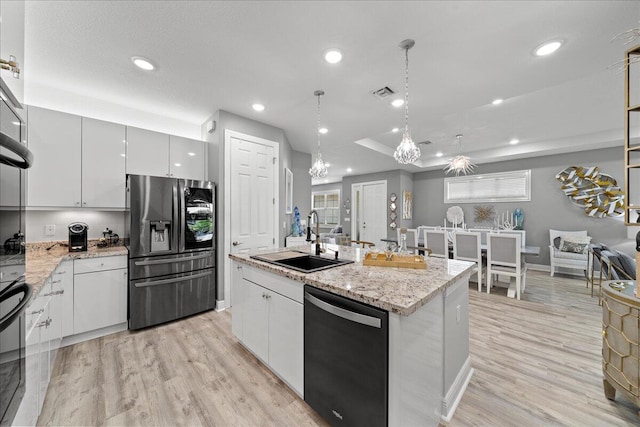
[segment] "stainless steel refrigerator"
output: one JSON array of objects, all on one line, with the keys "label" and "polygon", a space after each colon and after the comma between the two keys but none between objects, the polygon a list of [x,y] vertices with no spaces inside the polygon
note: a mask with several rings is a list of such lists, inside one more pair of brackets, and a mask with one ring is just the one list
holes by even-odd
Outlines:
[{"label": "stainless steel refrigerator", "polygon": [[128,226],[126,243],[129,251],[129,301],[128,316],[130,329],[138,329],[170,321],[215,308],[216,295],[215,252],[216,247],[215,184],[211,182],[136,175],[127,175],[127,204]]}]

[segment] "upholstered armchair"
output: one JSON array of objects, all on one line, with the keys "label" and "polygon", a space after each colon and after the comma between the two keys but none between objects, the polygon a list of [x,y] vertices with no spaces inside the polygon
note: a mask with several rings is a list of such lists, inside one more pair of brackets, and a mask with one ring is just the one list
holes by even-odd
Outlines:
[{"label": "upholstered armchair", "polygon": [[579,270],[586,271],[588,267],[588,245],[591,239],[587,234],[587,230],[577,231],[564,231],[549,229],[550,239],[550,243],[549,247],[550,253],[550,275],[555,276],[556,268],[560,267]]}]

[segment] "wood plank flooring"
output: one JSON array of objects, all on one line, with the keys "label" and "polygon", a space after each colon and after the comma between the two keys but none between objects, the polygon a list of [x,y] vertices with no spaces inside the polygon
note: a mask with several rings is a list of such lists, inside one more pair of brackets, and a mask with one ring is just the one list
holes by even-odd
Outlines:
[{"label": "wood plank flooring", "polygon": [[[240,345],[231,333],[230,316],[228,312],[210,312],[169,324],[137,332],[124,332],[60,349],[38,425],[195,426],[326,426],[325,422],[296,395]],[[582,280],[565,277],[550,278],[548,273],[530,271],[527,275],[527,288],[521,301],[506,298],[506,289],[494,288],[491,294],[478,293],[474,282],[470,287],[470,352],[475,372],[449,426],[640,426],[637,407],[619,395],[615,403],[605,399],[602,387],[601,356],[601,309]]]}]

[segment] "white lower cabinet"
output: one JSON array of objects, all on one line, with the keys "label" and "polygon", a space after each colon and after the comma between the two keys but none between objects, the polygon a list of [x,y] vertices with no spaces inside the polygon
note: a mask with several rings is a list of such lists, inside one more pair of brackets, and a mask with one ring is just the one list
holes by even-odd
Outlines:
[{"label": "white lower cabinet", "polygon": [[126,256],[119,257],[84,259],[74,261],[73,329],[74,334],[78,334],[120,324],[127,322],[127,296],[128,276],[126,266]]},{"label": "white lower cabinet", "polygon": [[234,263],[232,286],[232,331],[240,341],[300,395],[303,394],[303,284],[295,281],[241,264]]}]

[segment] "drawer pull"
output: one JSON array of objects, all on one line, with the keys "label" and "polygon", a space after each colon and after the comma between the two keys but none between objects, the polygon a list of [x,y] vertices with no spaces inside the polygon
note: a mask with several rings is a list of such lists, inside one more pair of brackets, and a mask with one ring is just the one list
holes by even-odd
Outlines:
[{"label": "drawer pull", "polygon": [[606,337],[607,335],[607,334],[606,330],[602,330],[602,337]]},{"label": "drawer pull", "polygon": [[180,258],[167,260],[168,259],[152,260],[140,261],[136,261],[133,263],[137,266],[155,265],[162,264],[176,263],[185,262],[206,258],[211,256],[211,253],[205,253],[207,254]]},{"label": "drawer pull", "polygon": [[42,296],[53,296],[60,295],[64,294],[64,290],[58,290],[60,291],[56,291],[45,294]]},{"label": "drawer pull", "polygon": [[42,309],[40,309],[36,311],[33,311],[29,314],[32,315],[36,315],[44,312],[45,311],[43,307]]},{"label": "drawer pull", "polygon": [[65,271],[58,271],[60,272],[56,272],[55,274],[59,274],[59,275],[68,273]]},{"label": "drawer pull", "polygon": [[52,281],[52,284],[59,283],[62,281],[60,280],[56,280]]},{"label": "drawer pull", "polygon": [[37,325],[36,323],[36,327],[41,328],[39,327],[44,327],[49,328],[47,327],[51,324],[52,320],[53,319],[49,318],[44,321],[40,322]]}]

